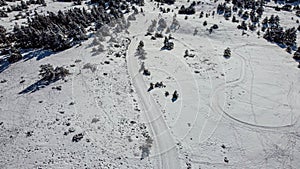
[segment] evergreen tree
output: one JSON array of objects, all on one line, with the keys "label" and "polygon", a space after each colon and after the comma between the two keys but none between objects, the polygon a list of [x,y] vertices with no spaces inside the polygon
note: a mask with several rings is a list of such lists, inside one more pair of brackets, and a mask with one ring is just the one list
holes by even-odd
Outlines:
[{"label": "evergreen tree", "polygon": [[232,57],[231,56],[231,51],[229,47],[225,49],[224,52],[223,56],[226,58]]}]

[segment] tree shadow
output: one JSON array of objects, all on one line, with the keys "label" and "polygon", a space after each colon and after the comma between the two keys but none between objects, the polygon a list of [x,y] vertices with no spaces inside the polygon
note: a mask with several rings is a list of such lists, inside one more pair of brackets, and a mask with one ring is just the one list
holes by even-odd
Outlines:
[{"label": "tree shadow", "polygon": [[299,0],[276,0],[278,1],[274,3],[277,4],[283,5],[287,4],[291,5],[296,6],[300,4]]},{"label": "tree shadow", "polygon": [[[25,50],[21,51],[22,54],[27,53],[22,57],[21,61],[22,60],[25,62],[34,58],[38,61],[50,56],[51,55],[57,53],[50,50],[40,49],[36,50],[29,51],[31,50]],[[3,57],[3,59],[0,59],[0,73],[1,73],[10,67],[10,65],[15,63],[17,62],[11,63],[8,60],[9,56],[10,58],[9,54],[5,54],[7,55],[2,55]]]},{"label": "tree shadow", "polygon": [[40,60],[45,58],[51,55],[57,53],[50,50],[40,49],[37,50],[34,50],[30,52],[23,56],[23,58],[24,62],[25,62],[34,58],[36,58],[36,60]]},{"label": "tree shadow", "polygon": [[43,88],[51,84],[50,82],[44,80],[40,80],[32,84],[17,94],[22,94],[33,93],[37,91],[41,88]]},{"label": "tree shadow", "polygon": [[290,46],[283,43],[271,42],[271,43],[275,44],[279,47],[283,49],[286,49],[287,47],[291,47],[292,50],[295,51],[297,50],[297,46],[295,45]]},{"label": "tree shadow", "polygon": [[1,73],[5,70],[10,66],[10,64],[7,60],[3,60],[1,61],[0,59],[0,73]]},{"label": "tree shadow", "polygon": [[36,82],[32,84],[17,94],[22,94],[33,93],[41,89],[42,88],[44,88],[49,85],[59,80],[60,79],[54,79],[56,80],[49,81],[43,79],[39,80]]},{"label": "tree shadow", "polygon": [[287,47],[285,44],[281,43],[274,42],[276,45],[283,49]]}]

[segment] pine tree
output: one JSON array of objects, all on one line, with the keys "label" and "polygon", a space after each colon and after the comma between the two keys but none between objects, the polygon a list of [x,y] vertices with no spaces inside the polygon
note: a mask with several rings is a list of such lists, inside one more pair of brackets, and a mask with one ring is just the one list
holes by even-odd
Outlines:
[{"label": "pine tree", "polygon": [[137,49],[136,54],[137,55],[139,59],[144,60],[146,59],[146,53],[143,47],[144,47],[144,42],[142,41],[140,41]]},{"label": "pine tree", "polygon": [[284,43],[289,46],[294,46],[296,45],[297,35],[297,29],[296,31],[295,27],[288,29],[284,32]]},{"label": "pine tree", "polygon": [[231,51],[229,47],[224,50],[224,55],[222,55],[226,58],[232,57],[231,56]]},{"label": "pine tree", "polygon": [[166,21],[162,18],[160,20],[159,18],[157,31],[162,32],[167,26],[167,25]]},{"label": "pine tree", "polygon": [[298,47],[297,51],[294,53],[293,58],[298,61],[300,60],[300,47]]},{"label": "pine tree", "polygon": [[157,22],[154,18],[154,20],[152,20],[152,22],[150,26],[148,27],[147,31],[151,33],[154,32],[157,24]]},{"label": "pine tree", "polygon": [[170,26],[170,29],[174,31],[178,30],[180,28],[180,24],[178,20],[176,18],[176,14],[173,18],[172,22]]},{"label": "pine tree", "polygon": [[53,66],[49,64],[44,64],[46,65],[41,65],[40,68],[39,75],[41,76],[42,80],[49,81],[53,81],[55,78],[55,74]]}]

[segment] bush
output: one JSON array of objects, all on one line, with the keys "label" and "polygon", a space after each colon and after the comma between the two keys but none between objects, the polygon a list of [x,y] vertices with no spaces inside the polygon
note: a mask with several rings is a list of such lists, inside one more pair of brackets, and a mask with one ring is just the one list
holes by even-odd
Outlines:
[{"label": "bush", "polygon": [[40,68],[39,74],[42,78],[41,80],[50,82],[55,81],[61,79],[62,79],[68,75],[70,74],[68,70],[62,67],[57,67],[54,69],[52,65],[48,64],[44,64],[46,65],[41,65]]}]

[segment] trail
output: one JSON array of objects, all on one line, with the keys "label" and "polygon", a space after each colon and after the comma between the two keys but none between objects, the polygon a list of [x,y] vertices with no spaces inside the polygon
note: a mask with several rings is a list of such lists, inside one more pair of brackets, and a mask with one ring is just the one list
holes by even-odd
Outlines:
[{"label": "trail", "polygon": [[238,84],[243,83],[243,82],[245,79],[245,63],[246,61],[244,57],[239,54],[235,52],[238,48],[240,48],[244,47],[244,45],[240,45],[242,46],[239,46],[234,49],[233,50],[234,53],[241,58],[242,64],[240,72],[241,72],[239,78],[233,81],[226,81],[226,85],[220,85],[216,87],[213,97],[214,97],[214,100],[212,108],[214,112],[219,112],[224,114],[225,116],[226,117],[239,123],[242,125],[252,128],[267,129],[283,130],[287,129],[288,130],[297,123],[297,120],[296,120],[290,124],[286,125],[271,126],[261,125],[253,123],[250,123],[239,119],[231,115],[230,113],[226,112],[220,104],[218,100],[219,100],[219,96],[218,93],[226,88],[227,85]]},{"label": "trail", "polygon": [[127,55],[127,60],[128,70],[129,74],[132,79],[133,86],[134,86],[137,93],[140,98],[141,103],[144,108],[146,112],[146,117],[148,121],[154,136],[153,138],[156,145],[155,153],[152,153],[152,158],[157,156],[159,161],[156,168],[163,169],[179,169],[181,168],[175,143],[168,127],[162,116],[162,112],[160,111],[151,95],[147,91],[147,86],[146,86],[142,76],[139,72],[139,65],[137,60],[134,56],[135,50],[137,46],[137,38],[133,38],[128,48]]}]

